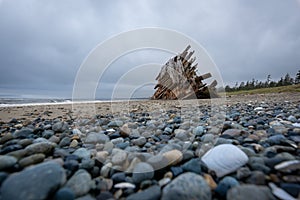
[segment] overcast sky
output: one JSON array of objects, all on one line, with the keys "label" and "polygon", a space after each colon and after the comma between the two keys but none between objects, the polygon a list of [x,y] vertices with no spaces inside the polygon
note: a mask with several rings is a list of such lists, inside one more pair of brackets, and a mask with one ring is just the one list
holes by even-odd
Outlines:
[{"label": "overcast sky", "polygon": [[[71,97],[73,85],[79,67],[90,51],[100,43],[116,34],[138,28],[149,27],[160,27],[178,31],[194,39],[205,48],[218,67],[225,84],[233,84],[237,81],[249,80],[253,78],[264,80],[268,74],[275,80],[288,73],[293,77],[300,68],[300,1],[296,0],[208,0],[181,1],[177,0],[168,1],[154,0],[116,0],[112,1],[96,0],[53,0],[49,1],[33,0],[0,0],[0,96],[47,97]],[[120,76],[132,67],[151,62],[163,64],[170,58],[171,54],[164,52],[149,50],[126,55],[113,63],[109,72],[103,80],[103,84],[99,86],[98,96],[105,98],[110,94],[115,82],[119,80]],[[201,61],[197,60],[200,66]]]}]

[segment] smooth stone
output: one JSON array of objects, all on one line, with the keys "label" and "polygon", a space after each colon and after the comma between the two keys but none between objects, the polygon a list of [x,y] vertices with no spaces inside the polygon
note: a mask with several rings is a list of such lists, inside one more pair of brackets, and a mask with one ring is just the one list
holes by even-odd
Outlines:
[{"label": "smooth stone", "polygon": [[233,145],[229,144],[223,144],[215,147],[207,152],[201,159],[207,166],[209,169],[214,171],[218,177],[221,177],[225,175],[233,172],[244,165],[248,162],[248,158],[246,154],[237,147]]},{"label": "smooth stone", "polygon": [[25,149],[27,153],[27,155],[30,155],[38,153],[42,153],[46,155],[51,153],[53,151],[54,147],[54,145],[52,143],[48,142],[42,142],[40,143],[35,143],[30,145],[25,148]]},{"label": "smooth stone", "polygon": [[152,186],[144,190],[143,190],[140,192],[135,193],[127,197],[127,200],[142,200],[140,199],[147,200],[159,200],[161,195],[161,190],[159,186],[155,185],[153,186]]},{"label": "smooth stone", "polygon": [[74,141],[73,139],[69,146],[72,148],[76,148],[78,145],[79,144],[77,140],[74,139]]},{"label": "smooth stone", "polygon": [[[40,137],[36,139],[31,143],[43,143],[41,142],[46,143],[49,141],[45,138],[42,138]],[[23,145],[22,144],[22,146],[23,146]]]},{"label": "smooth stone", "polygon": [[102,133],[90,132],[87,136],[85,140],[85,143],[89,143],[93,144],[102,143],[102,144],[107,142],[109,141],[109,137],[106,135]]},{"label": "smooth stone", "polygon": [[293,123],[296,123],[297,122],[297,118],[294,116],[290,115],[287,119],[289,121]]},{"label": "smooth stone", "polygon": [[135,189],[136,186],[134,184],[126,182],[120,182],[122,183],[118,183],[114,185],[114,188],[122,189],[127,188]]},{"label": "smooth stone", "polygon": [[79,169],[67,182],[65,186],[71,189],[74,193],[76,197],[84,195],[88,193],[91,187],[91,176],[87,171],[83,169]]},{"label": "smooth stone", "polygon": [[52,162],[46,162],[41,164],[40,164],[27,168],[19,173],[15,173],[9,176],[3,183],[1,189],[1,194],[2,199],[24,200],[41,199],[46,199],[57,189],[66,182],[66,176],[63,168],[59,164]]},{"label": "smooth stone", "polygon": [[201,141],[204,143],[213,143],[214,139],[215,136],[212,134],[206,134],[201,137]]},{"label": "smooth stone", "polygon": [[95,198],[98,200],[113,200],[114,198],[113,194],[109,193],[111,192],[104,191],[106,192],[102,192]]},{"label": "smooth stone", "polygon": [[19,141],[18,144],[19,144],[24,147],[25,147],[33,143],[31,139],[23,139]]},{"label": "smooth stone", "polygon": [[223,135],[229,135],[234,137],[237,136],[241,135],[242,131],[238,129],[229,129],[225,130],[222,134]]},{"label": "smooth stone", "polygon": [[27,154],[26,150],[22,149],[16,151],[14,151],[7,154],[6,155],[15,157],[18,161],[19,160],[22,159],[25,155],[26,157],[26,152]]},{"label": "smooth stone", "polygon": [[67,130],[69,128],[68,123],[64,122],[56,122],[56,123],[52,125],[52,130],[55,132],[63,132]]},{"label": "smooth stone", "polygon": [[212,197],[210,188],[203,177],[197,174],[189,172],[187,172],[180,175],[163,188],[162,198],[160,199],[165,200],[172,200],[176,199],[185,200],[196,199],[207,200],[211,200]]},{"label": "smooth stone", "polygon": [[282,142],[286,140],[286,139],[283,135],[279,134],[277,135],[275,135],[268,138],[267,141],[270,145],[278,145]]},{"label": "smooth stone", "polygon": [[75,155],[82,159],[89,159],[91,155],[90,151],[84,148],[81,148],[77,149],[74,153],[73,151],[73,155]]},{"label": "smooth stone", "polygon": [[42,137],[48,139],[54,135],[54,131],[50,130],[46,130],[42,133]]},{"label": "smooth stone", "polygon": [[73,200],[75,199],[75,195],[73,191],[69,188],[63,188],[59,189],[56,193],[54,197],[54,200]]},{"label": "smooth stone", "polygon": [[295,171],[300,169],[300,160],[293,160],[289,161],[285,161],[276,165],[275,166],[274,168],[279,171],[284,172],[291,173],[289,172]]},{"label": "smooth stone", "polygon": [[110,122],[109,122],[107,126],[112,128],[113,127],[121,127],[123,124],[123,122],[119,120],[115,120]]},{"label": "smooth stone", "polygon": [[86,195],[82,196],[75,199],[76,200],[97,200],[89,194]]},{"label": "smooth stone", "polygon": [[59,137],[58,137],[54,135],[52,136],[47,140],[50,142],[58,144],[60,140]]},{"label": "smooth stone", "polygon": [[175,129],[174,134],[175,132],[175,138],[180,139],[178,140],[185,141],[189,139],[189,138],[186,132],[186,130],[180,129]]},{"label": "smooth stone", "polygon": [[29,128],[21,128],[23,129],[14,132],[13,135],[15,138],[26,138],[30,136],[32,133],[33,135],[33,130]]},{"label": "smooth stone", "polygon": [[292,183],[281,183],[280,185],[280,189],[281,188],[287,192],[294,197],[297,198],[300,193],[300,185],[295,183],[294,184]]},{"label": "smooth stone", "polygon": [[182,169],[187,172],[193,172],[197,174],[201,174],[202,170],[201,169],[201,160],[197,158],[196,159],[192,159],[187,162],[183,164]]},{"label": "smooth stone", "polygon": [[0,172],[0,188],[2,184],[9,175],[8,173],[4,172]]},{"label": "smooth stone", "polygon": [[25,167],[30,165],[35,164],[42,162],[45,158],[45,155],[40,153],[38,154],[34,154],[30,156],[23,158],[18,162],[20,166],[24,168]]},{"label": "smooth stone", "polygon": [[258,200],[256,199],[263,200],[275,200],[275,198],[272,194],[270,190],[267,186],[258,186],[249,184],[245,184],[243,185],[239,185],[230,189],[227,193],[226,197],[228,198],[226,199],[242,200],[246,200],[244,199],[251,200]]},{"label": "smooth stone", "polygon": [[201,136],[204,132],[204,127],[202,126],[198,126],[192,130],[192,133],[197,136]]},{"label": "smooth stone", "polygon": [[247,178],[245,182],[251,184],[260,185],[264,185],[266,184],[266,180],[265,175],[263,172],[259,171],[253,171],[250,176],[251,177]]},{"label": "smooth stone", "polygon": [[223,198],[226,197],[227,191],[231,188],[236,186],[240,184],[239,183],[235,178],[228,176],[227,176],[223,178],[219,183],[216,189],[215,190],[216,193]]},{"label": "smooth stone", "polygon": [[238,169],[236,175],[237,179],[241,180],[250,176],[251,174],[251,172],[249,168],[247,167],[242,167]]},{"label": "smooth stone", "polygon": [[167,158],[162,155],[158,154],[159,155],[152,156],[147,160],[147,164],[148,163],[156,170],[163,168],[167,166],[168,166],[169,162]]},{"label": "smooth stone", "polygon": [[123,172],[119,172],[114,174],[111,176],[111,178],[114,182],[116,184],[117,183],[124,182],[126,178],[126,174]]},{"label": "smooth stone", "polygon": [[123,143],[124,141],[124,139],[120,137],[113,139],[110,141],[115,145],[120,144],[118,143]]},{"label": "smooth stone", "polygon": [[112,155],[113,153],[112,158],[111,160],[114,165],[120,165],[124,164],[125,160],[126,162],[127,156],[127,152],[122,150],[116,149],[114,149]]},{"label": "smooth stone", "polygon": [[168,160],[168,165],[175,165],[181,162],[183,158],[183,156],[182,152],[176,149],[173,150],[169,151],[168,151],[164,153],[163,152],[163,156]]},{"label": "smooth stone", "polygon": [[132,178],[135,184],[136,183],[140,183],[145,180],[152,179],[154,175],[154,171],[153,167],[149,164],[144,162],[139,162],[141,163],[136,164],[133,170],[132,174]]},{"label": "smooth stone", "polygon": [[132,143],[135,145],[140,146],[144,146],[146,144],[147,140],[145,137],[140,137],[137,139],[132,140]]},{"label": "smooth stone", "polygon": [[282,189],[276,186],[274,183],[271,182],[268,184],[272,191],[273,195],[277,197],[278,199],[289,200],[295,200],[295,198],[289,194],[289,193]]},{"label": "smooth stone", "polygon": [[0,170],[4,170],[8,169],[12,167],[17,163],[17,159],[14,157],[13,156],[1,155],[0,158]]},{"label": "smooth stone", "polygon": [[67,137],[65,137],[60,141],[59,146],[62,147],[69,146],[71,142],[71,138]]}]

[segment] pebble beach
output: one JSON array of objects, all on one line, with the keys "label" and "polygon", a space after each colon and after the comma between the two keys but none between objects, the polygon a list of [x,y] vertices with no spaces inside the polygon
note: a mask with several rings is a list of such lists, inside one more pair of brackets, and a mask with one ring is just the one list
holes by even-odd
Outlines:
[{"label": "pebble beach", "polygon": [[164,101],[153,101],[149,100],[72,104],[5,106],[0,107],[0,200],[40,200],[44,199],[55,200],[95,200],[118,199],[138,200],[143,199],[151,200],[198,199],[208,200],[215,199],[258,199],[262,200],[275,199],[300,199],[300,93],[280,93],[274,94],[239,95],[229,96],[219,101],[207,99],[202,100]]}]

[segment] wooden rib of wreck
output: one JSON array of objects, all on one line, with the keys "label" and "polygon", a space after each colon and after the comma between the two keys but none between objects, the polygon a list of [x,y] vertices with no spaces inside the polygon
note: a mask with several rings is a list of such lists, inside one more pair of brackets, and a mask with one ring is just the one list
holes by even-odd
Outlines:
[{"label": "wooden rib of wreck", "polygon": [[162,67],[160,72],[156,79],[158,82],[154,89],[156,89],[155,94],[150,98],[155,100],[162,99],[168,100],[183,99],[195,99],[212,98],[219,97],[216,91],[217,80],[215,80],[209,85],[208,85],[202,81],[209,78],[213,75],[208,73],[198,76],[197,73],[197,69],[198,63],[193,64],[197,58],[193,57],[194,51],[188,51],[192,47],[189,45],[182,53],[172,58]]}]

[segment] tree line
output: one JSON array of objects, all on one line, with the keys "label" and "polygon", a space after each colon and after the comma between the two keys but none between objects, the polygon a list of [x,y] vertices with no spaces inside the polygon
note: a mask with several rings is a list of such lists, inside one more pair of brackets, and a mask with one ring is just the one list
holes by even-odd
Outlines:
[{"label": "tree line", "polygon": [[283,76],[277,81],[272,80],[271,75],[267,75],[266,81],[260,81],[253,79],[249,81],[243,81],[240,83],[236,82],[234,86],[232,87],[231,87],[228,85],[226,85],[225,90],[227,92],[237,91],[244,90],[249,90],[262,88],[266,88],[284,86],[296,84],[300,84],[300,70],[299,70],[296,75],[295,78],[292,78],[288,73],[284,76]]}]

